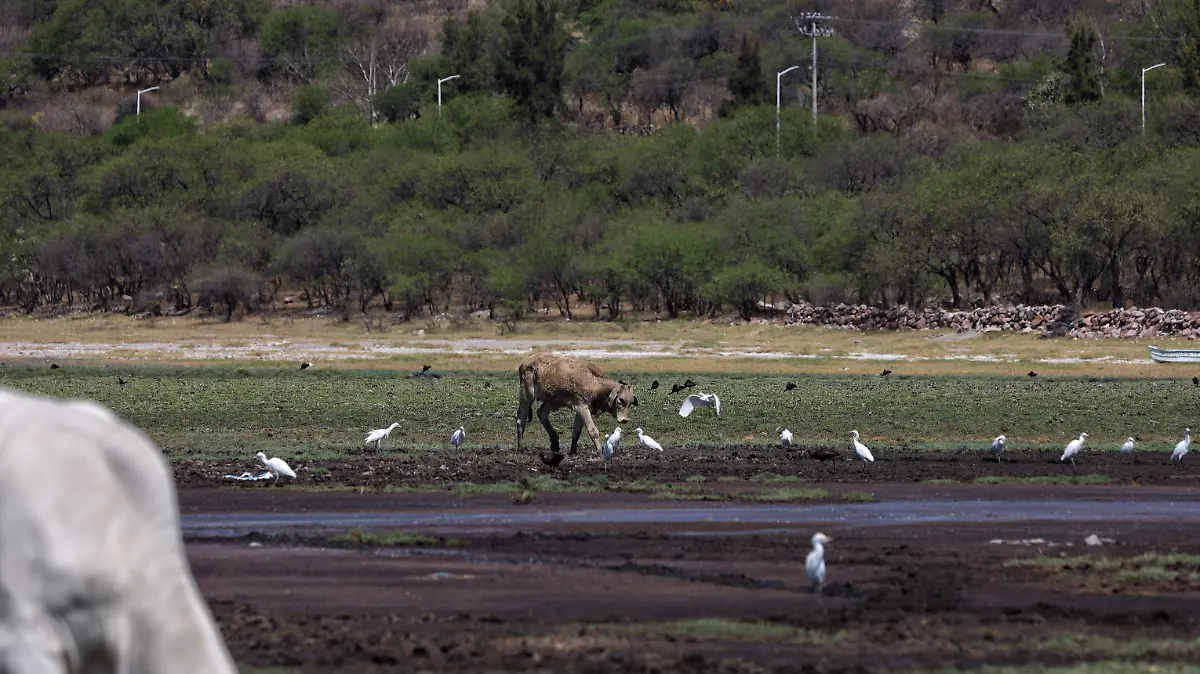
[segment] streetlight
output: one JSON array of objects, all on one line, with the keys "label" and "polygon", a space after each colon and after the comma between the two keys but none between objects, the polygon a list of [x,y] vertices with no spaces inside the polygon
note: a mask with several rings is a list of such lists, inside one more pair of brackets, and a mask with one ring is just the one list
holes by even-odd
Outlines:
[{"label": "streetlight", "polygon": [[780,105],[781,101],[780,86],[781,77],[785,74],[800,67],[797,65],[788,68],[777,73],[776,82],[776,125],[777,157],[780,153]]},{"label": "streetlight", "polygon": [[1145,81],[1146,73],[1156,68],[1166,65],[1165,63],[1160,63],[1149,67],[1142,69],[1141,82],[1141,122],[1142,132],[1144,136],[1146,123],[1145,106]]},{"label": "streetlight", "polygon": [[449,81],[459,77],[459,75],[453,75],[448,77],[437,80],[438,92],[438,101],[439,117],[441,113],[442,97],[442,90],[441,86],[443,82]]},{"label": "streetlight", "polygon": [[136,115],[140,116],[140,104],[141,94],[160,89],[159,86],[156,86],[145,89],[137,91]]}]

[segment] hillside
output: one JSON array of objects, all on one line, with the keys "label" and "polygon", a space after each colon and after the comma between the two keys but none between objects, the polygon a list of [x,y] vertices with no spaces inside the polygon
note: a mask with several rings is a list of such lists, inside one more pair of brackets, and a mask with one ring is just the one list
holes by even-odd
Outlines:
[{"label": "hillside", "polygon": [[[208,308],[231,317],[269,304],[284,288],[344,316],[380,304],[405,316],[456,308],[516,319],[536,303],[558,305],[565,316],[582,300],[605,318],[652,310],[666,317],[735,311],[749,317],[763,298],[966,306],[1007,301],[1158,305],[1193,309],[1200,297],[1200,196],[1193,179],[1200,167],[1200,0],[1174,0],[1153,4],[1093,1],[771,3],[750,1],[508,0],[490,5],[356,2],[274,5],[256,0],[61,0],[1,0],[0,5],[0,125],[0,302],[30,311],[59,306],[158,312]],[[816,125],[810,106],[811,10],[829,15],[819,21]],[[1143,135],[1138,101],[1143,67],[1166,63],[1147,75],[1148,123]],[[776,137],[775,73],[794,65],[781,79],[781,132]]]}]

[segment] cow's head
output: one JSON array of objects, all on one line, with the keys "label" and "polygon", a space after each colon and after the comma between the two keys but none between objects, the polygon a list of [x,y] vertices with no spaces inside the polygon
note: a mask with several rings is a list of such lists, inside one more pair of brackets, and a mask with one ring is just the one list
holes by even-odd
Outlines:
[{"label": "cow's head", "polygon": [[631,406],[636,405],[636,398],[630,385],[624,382],[619,382],[609,393],[605,401],[605,406],[608,412],[612,414],[618,423],[625,424],[629,419],[629,413]]}]

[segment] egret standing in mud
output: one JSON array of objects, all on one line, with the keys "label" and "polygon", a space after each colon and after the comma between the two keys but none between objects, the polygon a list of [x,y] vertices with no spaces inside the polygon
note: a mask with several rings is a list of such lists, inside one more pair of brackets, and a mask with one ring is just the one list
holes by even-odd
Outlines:
[{"label": "egret standing in mud", "polygon": [[618,425],[614,430],[612,434],[607,437],[603,449],[603,457],[606,471],[608,470],[609,462],[614,454],[618,450],[621,437],[621,429]]},{"label": "egret standing in mud", "polygon": [[993,440],[993,443],[991,444],[990,451],[996,455],[998,463],[1001,461],[1000,454],[1004,451],[1006,443],[1006,439],[1005,435],[1001,434]]},{"label": "egret standing in mud", "polygon": [[390,435],[390,432],[400,425],[398,422],[393,422],[388,428],[372,430],[365,440],[364,445],[368,445],[374,441],[377,445],[377,450],[381,449],[382,441]]},{"label": "egret standing in mud", "polygon": [[1171,463],[1178,460],[1181,468],[1183,465],[1184,456],[1189,452],[1191,440],[1190,437],[1190,428],[1186,428],[1184,439],[1177,444],[1174,449],[1170,458]]},{"label": "egret standing in mud", "polygon": [[1132,454],[1135,446],[1135,442],[1133,437],[1129,437],[1125,443],[1119,449],[1120,453],[1128,456]]},{"label": "egret standing in mud", "polygon": [[1086,432],[1080,434],[1079,438],[1070,442],[1066,447],[1062,456],[1059,462],[1066,462],[1069,458],[1073,466],[1075,465],[1075,457],[1079,452],[1088,436]]},{"label": "egret standing in mud", "polygon": [[635,429],[640,443],[651,449],[656,449],[661,452],[664,451],[662,446],[650,436],[644,434],[643,429],[639,427],[640,428]]},{"label": "egret standing in mud", "polygon": [[276,457],[269,458],[262,452],[258,452],[256,456],[266,467],[276,481],[282,476],[292,479],[296,479],[296,474],[284,460]]},{"label": "egret standing in mud", "polygon": [[870,451],[859,439],[860,436],[858,430],[852,430],[853,440],[853,446],[858,457],[864,461],[864,471],[874,460],[873,456]]},{"label": "egret standing in mud", "polygon": [[451,435],[450,441],[453,447],[457,449],[462,445],[465,440],[465,428],[461,426]]},{"label": "egret standing in mud", "polygon": [[783,448],[786,449],[790,448],[793,442],[793,435],[791,431],[785,428],[780,434],[780,441]]},{"label": "egret standing in mud", "polygon": [[813,548],[806,558],[806,572],[814,593],[821,592],[826,576],[826,568],[824,556],[824,544],[834,540],[821,533],[816,533],[811,540]]}]

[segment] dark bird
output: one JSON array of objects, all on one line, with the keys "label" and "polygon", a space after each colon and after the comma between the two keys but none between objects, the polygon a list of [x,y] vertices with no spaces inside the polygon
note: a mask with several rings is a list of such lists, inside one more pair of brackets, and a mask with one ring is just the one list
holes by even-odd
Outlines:
[{"label": "dark bird", "polygon": [[437,373],[431,371],[431,366],[427,364],[423,366],[421,371],[410,375],[413,377],[429,378],[440,379],[441,375]]},{"label": "dark bird", "polygon": [[673,384],[672,387],[672,394],[677,393],[685,389],[685,387],[679,384]]},{"label": "dark bird", "polygon": [[889,369],[884,369],[881,374],[880,376],[882,377],[886,377],[892,373],[893,372]]},{"label": "dark bird", "polygon": [[792,382],[787,382],[785,386],[785,391],[790,391],[798,387],[796,384]]},{"label": "dark bird", "polygon": [[307,369],[311,367],[312,367],[312,363],[308,362],[307,362],[300,364],[300,369],[303,370]]},{"label": "dark bird", "polygon": [[687,388],[693,387],[697,385],[697,382],[694,381],[689,378],[685,382],[683,386]]},{"label": "dark bird", "polygon": [[557,452],[548,454],[540,451],[539,457],[544,464],[551,467],[556,467],[562,462],[565,457],[564,454]]},{"label": "dark bird", "polygon": [[1196,386],[1200,387],[1200,376],[1194,376],[1192,379],[1192,383]]},{"label": "dark bird", "polygon": [[123,378],[119,376],[118,378],[118,382],[120,386],[124,386],[127,382]]},{"label": "dark bird", "polygon": [[823,462],[840,458],[840,455],[838,451],[834,449],[826,447],[818,447],[810,450],[809,454],[811,458]]},{"label": "dark bird", "polygon": [[58,364],[54,363],[53,362],[50,366],[50,369],[59,369],[60,366]]},{"label": "dark bird", "polygon": [[1034,377],[1038,376],[1037,373],[1031,370],[1028,374],[1028,377]]},{"label": "dark bird", "polygon": [[651,385],[650,388],[652,390],[656,390],[659,386],[660,385],[658,380],[654,380]]}]

